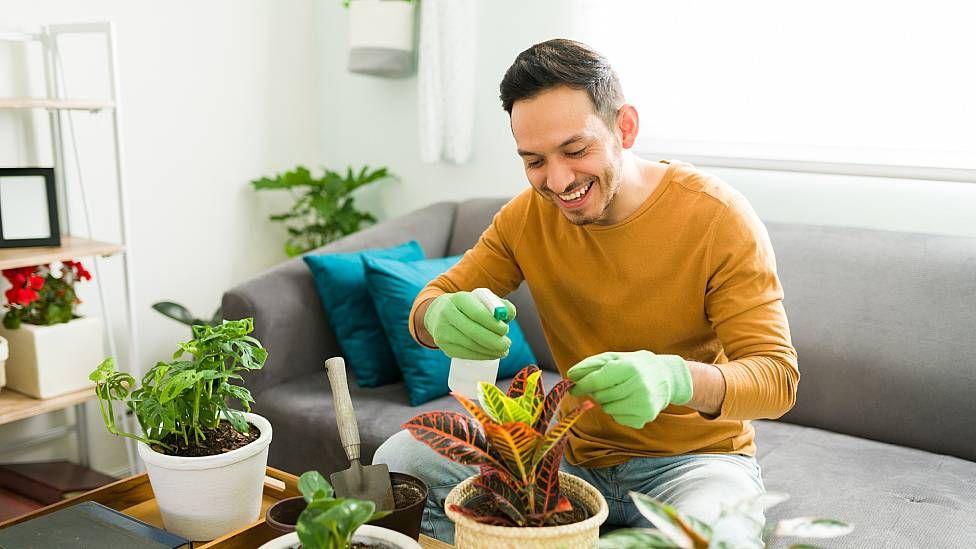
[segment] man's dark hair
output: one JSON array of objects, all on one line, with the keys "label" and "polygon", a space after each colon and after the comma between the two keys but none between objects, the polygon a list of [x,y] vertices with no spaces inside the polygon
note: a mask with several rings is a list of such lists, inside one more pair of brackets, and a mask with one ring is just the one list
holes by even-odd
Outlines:
[{"label": "man's dark hair", "polygon": [[611,128],[615,125],[617,111],[624,101],[622,89],[618,77],[606,58],[585,44],[567,39],[552,39],[532,46],[520,53],[506,72],[500,84],[500,97],[504,110],[511,115],[513,105],[517,100],[530,99],[543,92],[563,85],[574,89],[587,91],[596,112]]}]

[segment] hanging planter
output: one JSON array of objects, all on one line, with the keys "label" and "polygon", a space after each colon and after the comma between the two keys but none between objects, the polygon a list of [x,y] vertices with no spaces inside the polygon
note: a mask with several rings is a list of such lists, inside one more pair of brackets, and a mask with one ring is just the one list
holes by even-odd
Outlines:
[{"label": "hanging planter", "polygon": [[354,0],[347,2],[349,11],[349,49],[348,68],[349,72],[391,78],[406,77],[414,73],[414,2],[410,0]]},{"label": "hanging planter", "polygon": [[78,261],[64,261],[59,269],[52,269],[46,264],[2,270],[3,275],[12,286],[4,292],[7,310],[0,328],[0,335],[7,340],[10,350],[6,365],[6,387],[35,398],[48,398],[83,389],[92,385],[87,374],[88,365],[100,362],[102,355],[102,322],[99,318],[75,316],[75,308],[80,302],[75,293],[75,286],[79,281],[91,279],[91,275]]}]

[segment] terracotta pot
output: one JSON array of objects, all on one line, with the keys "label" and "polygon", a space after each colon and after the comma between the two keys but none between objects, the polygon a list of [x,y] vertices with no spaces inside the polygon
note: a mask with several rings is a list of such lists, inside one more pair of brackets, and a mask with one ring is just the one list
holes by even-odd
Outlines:
[{"label": "terracotta pot", "polygon": [[497,549],[503,547],[515,547],[526,549],[557,547],[567,549],[590,549],[597,546],[599,538],[599,527],[608,517],[608,506],[601,493],[582,479],[560,471],[560,486],[563,494],[588,508],[591,516],[580,522],[561,526],[541,527],[506,527],[483,524],[451,510],[452,504],[460,505],[483,492],[474,486],[472,477],[457,485],[448,495],[445,501],[446,514],[455,524],[455,546],[467,549]]}]

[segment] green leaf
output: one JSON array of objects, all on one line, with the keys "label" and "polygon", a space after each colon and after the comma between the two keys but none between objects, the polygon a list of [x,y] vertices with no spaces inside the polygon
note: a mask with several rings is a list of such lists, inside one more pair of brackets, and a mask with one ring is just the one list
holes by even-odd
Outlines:
[{"label": "green leaf", "polygon": [[311,502],[317,499],[330,499],[333,495],[333,486],[317,471],[307,471],[300,476],[298,483],[298,487],[306,502]]},{"label": "green leaf", "polygon": [[153,303],[152,308],[165,316],[187,325],[194,325],[194,320],[193,316],[187,308],[182,305],[173,302],[165,301]]},{"label": "green leaf", "polygon": [[106,358],[90,375],[89,379],[96,384],[107,380],[115,370],[115,362],[113,357]]},{"label": "green leaf", "polygon": [[651,529],[623,529],[616,530],[600,538],[598,547],[601,549],[674,549],[678,547],[667,538],[659,532]]},{"label": "green leaf", "polygon": [[675,546],[684,549],[694,549],[694,542],[687,532],[687,528],[681,524],[681,514],[671,506],[660,502],[644,494],[631,491],[630,495],[638,509],[645,518],[667,538],[673,542]]},{"label": "green leaf", "polygon": [[478,394],[479,401],[488,415],[498,423],[520,422],[532,424],[532,415],[521,406],[519,404],[517,400],[508,397],[497,387],[491,384],[484,382],[480,382]]},{"label": "green leaf", "polygon": [[192,387],[200,378],[200,372],[192,371],[183,371],[174,375],[164,382],[159,399],[160,404],[164,404],[180,396],[183,392]]},{"label": "green leaf", "polygon": [[853,531],[853,526],[840,520],[814,517],[800,517],[780,521],[776,526],[775,535],[781,537],[787,536],[817,538],[831,538],[845,535]]}]

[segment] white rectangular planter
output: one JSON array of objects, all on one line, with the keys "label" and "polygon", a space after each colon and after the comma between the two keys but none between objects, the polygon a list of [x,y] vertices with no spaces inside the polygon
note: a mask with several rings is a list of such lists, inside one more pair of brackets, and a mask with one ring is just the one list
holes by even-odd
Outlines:
[{"label": "white rectangular planter", "polygon": [[8,343],[6,339],[0,336],[0,389],[6,385],[5,367],[5,363],[8,357]]},{"label": "white rectangular planter", "polygon": [[6,363],[7,388],[14,390],[35,398],[48,398],[92,386],[88,376],[104,359],[102,320],[84,316],[65,323],[48,326],[39,326],[23,323],[19,328],[11,330],[0,325],[0,336],[7,339],[9,346],[9,357]]}]

